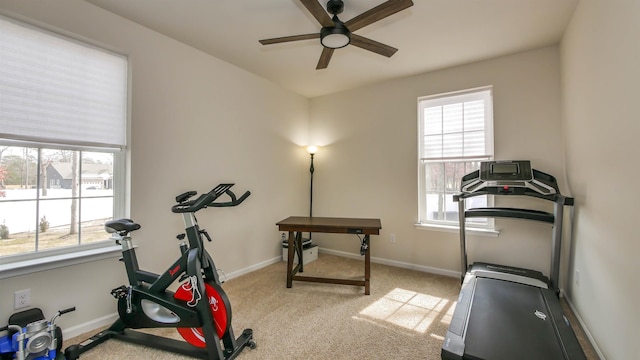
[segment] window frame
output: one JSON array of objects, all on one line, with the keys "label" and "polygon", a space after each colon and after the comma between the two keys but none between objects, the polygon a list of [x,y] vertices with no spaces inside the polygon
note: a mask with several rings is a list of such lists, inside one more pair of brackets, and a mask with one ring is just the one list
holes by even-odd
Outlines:
[{"label": "window frame", "polygon": [[[113,218],[128,217],[130,210],[130,172],[129,167],[130,147],[126,144],[130,144],[131,92],[131,69],[129,57],[94,41],[45,25],[40,24],[36,25],[27,19],[16,19],[2,14],[2,19],[21,24],[27,28],[53,36],[71,43],[102,51],[117,57],[121,57],[124,62],[124,85],[121,89],[125,91],[124,110],[122,121],[124,134],[124,144],[100,145],[88,142],[83,144],[76,141],[61,141],[54,139],[23,139],[12,137],[11,134],[0,135],[0,146],[26,147],[38,149],[53,149],[92,152],[104,152],[113,154]],[[79,244],[61,248],[38,250],[25,253],[0,256],[0,279],[12,277],[50,269],[120,256],[120,247],[108,240],[108,236],[105,231],[105,239],[85,244],[80,239]]]},{"label": "window frame", "polygon": [[[458,216],[453,220],[446,220],[446,212],[441,220],[428,218],[427,203],[427,196],[430,192],[426,188],[426,164],[440,163],[467,162],[489,160],[494,158],[493,100],[493,87],[490,85],[481,87],[420,97],[417,100],[418,116],[418,149],[417,153],[418,183],[418,202],[417,227],[426,227],[438,230],[455,230],[459,228]],[[484,123],[485,153],[477,156],[450,156],[428,157],[424,156],[425,142],[425,129],[424,110],[431,107],[461,103],[473,100],[484,100],[485,106]],[[476,222],[468,222],[466,226],[470,230],[479,233],[496,234],[494,219],[484,219],[484,224]],[[446,200],[447,196],[459,191],[450,192],[443,184],[443,189],[437,192]],[[493,206],[493,196],[486,196],[487,206]],[[456,205],[454,213],[458,214]]]}]

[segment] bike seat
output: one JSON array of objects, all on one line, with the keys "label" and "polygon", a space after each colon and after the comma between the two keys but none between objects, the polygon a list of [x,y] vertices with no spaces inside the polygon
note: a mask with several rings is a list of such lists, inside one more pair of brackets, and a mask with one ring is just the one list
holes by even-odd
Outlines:
[{"label": "bike seat", "polygon": [[130,219],[123,218],[121,219],[106,221],[105,225],[105,229],[108,233],[112,233],[117,232],[119,233],[123,231],[130,232],[140,229],[141,225],[137,224]]}]

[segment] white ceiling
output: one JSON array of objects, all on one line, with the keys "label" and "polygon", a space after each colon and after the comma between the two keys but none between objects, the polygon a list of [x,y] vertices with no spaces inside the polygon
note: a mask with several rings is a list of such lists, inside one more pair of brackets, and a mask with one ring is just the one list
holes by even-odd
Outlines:
[{"label": "white ceiling", "polygon": [[[358,30],[354,33],[400,49],[397,53],[389,58],[352,46],[336,50],[327,69],[315,70],[322,48],[318,39],[263,46],[257,41],[262,39],[319,32],[321,27],[316,20],[298,0],[85,0],[96,5],[281,85],[307,97],[314,97],[390,79],[412,75],[554,44],[559,41],[579,0],[413,0],[414,6]],[[384,2],[386,0],[344,0],[345,8],[339,19],[346,21]],[[319,0],[324,9],[327,1]]]}]

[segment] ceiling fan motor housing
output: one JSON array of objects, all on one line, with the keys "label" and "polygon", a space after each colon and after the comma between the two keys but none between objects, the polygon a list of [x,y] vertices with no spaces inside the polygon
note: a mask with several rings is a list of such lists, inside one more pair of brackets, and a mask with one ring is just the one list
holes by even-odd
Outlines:
[{"label": "ceiling fan motor housing", "polygon": [[329,13],[334,15],[342,13],[344,9],[344,4],[342,0],[329,0],[327,3],[327,10]]}]

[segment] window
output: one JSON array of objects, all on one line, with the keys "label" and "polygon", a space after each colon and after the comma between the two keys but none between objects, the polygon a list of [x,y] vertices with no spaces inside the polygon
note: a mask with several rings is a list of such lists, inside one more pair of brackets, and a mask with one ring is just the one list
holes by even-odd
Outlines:
[{"label": "window", "polygon": [[[419,145],[418,163],[419,183],[419,223],[429,225],[458,225],[458,204],[453,201],[453,195],[460,191],[460,180],[465,174],[478,169],[481,161],[493,159],[493,128],[491,87],[470,90],[424,97],[418,99]],[[470,226],[491,228],[494,224],[490,219],[472,218],[468,220]],[[467,203],[469,207],[478,207],[487,206],[487,196],[478,196],[470,199]]]},{"label": "window", "polygon": [[104,221],[125,214],[125,159],[127,112],[127,61],[126,57],[0,15],[0,264],[10,263],[111,245],[103,228]]}]

